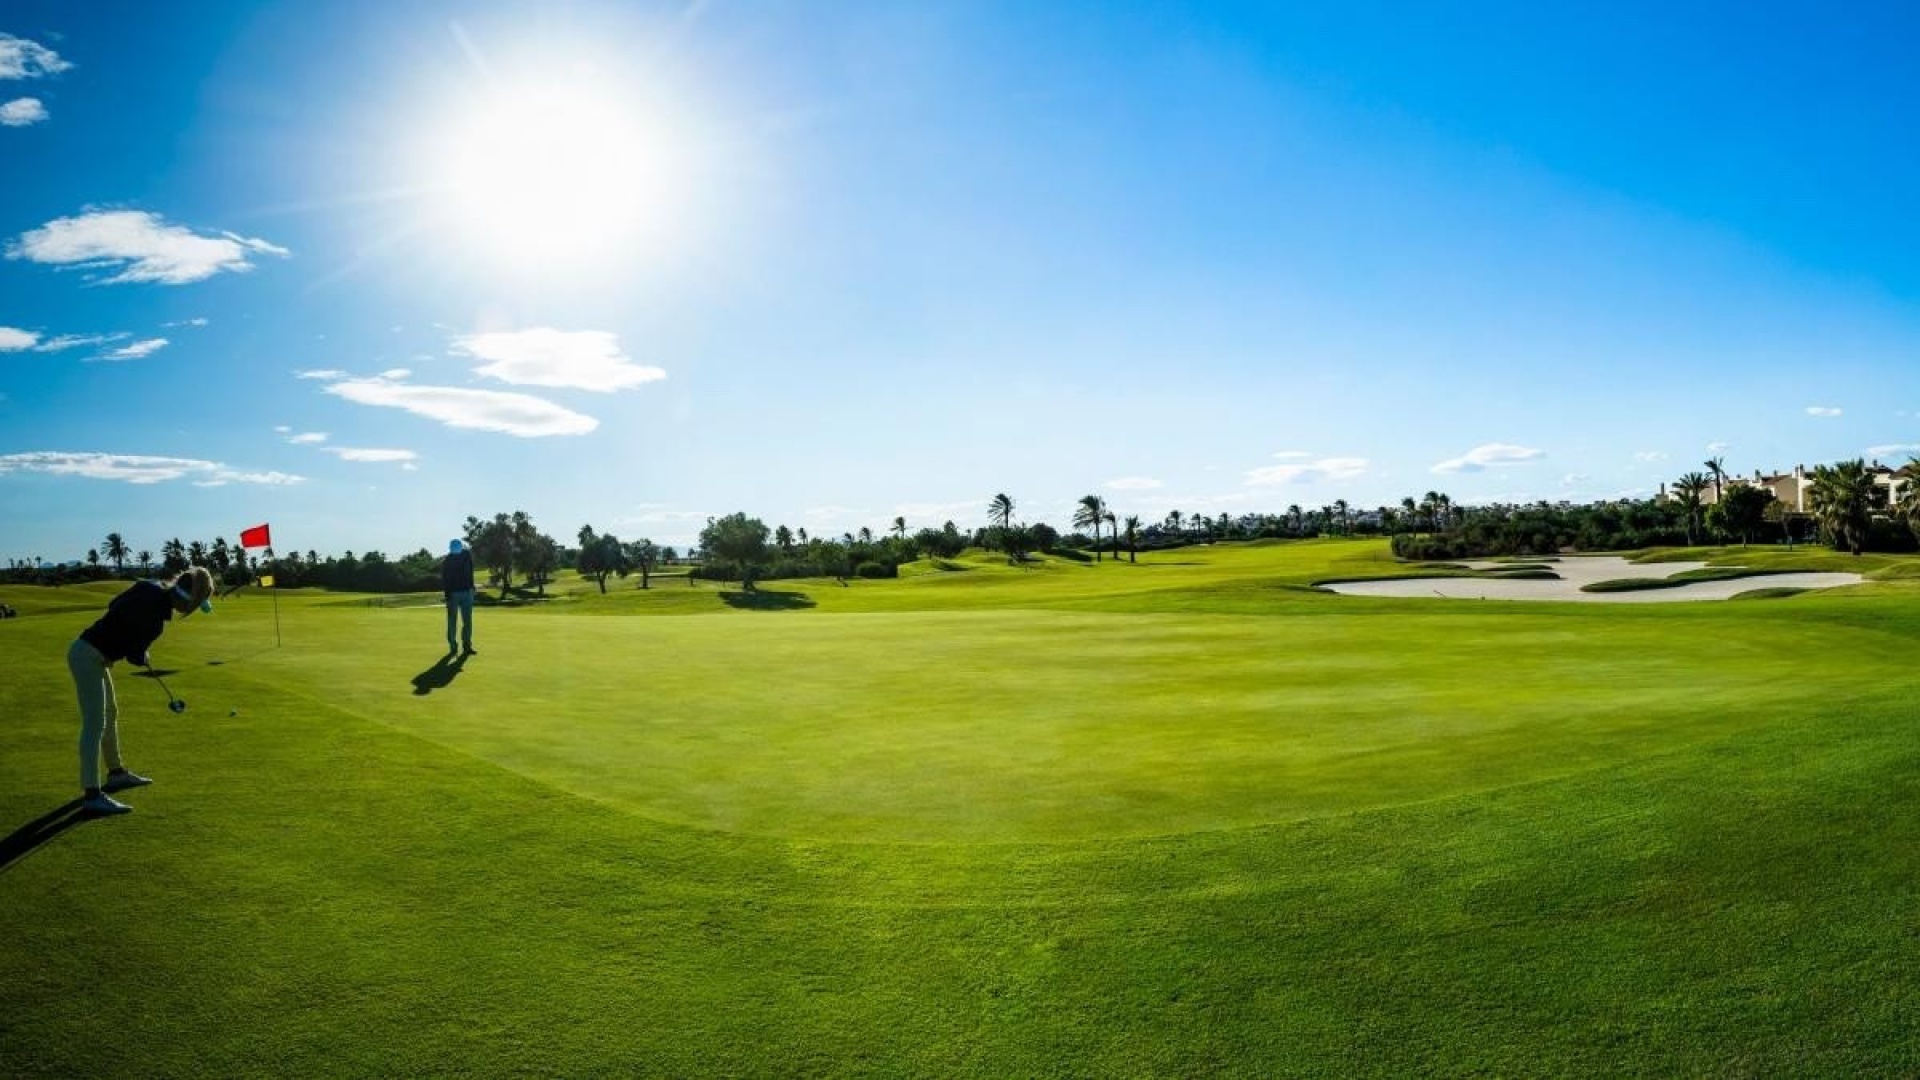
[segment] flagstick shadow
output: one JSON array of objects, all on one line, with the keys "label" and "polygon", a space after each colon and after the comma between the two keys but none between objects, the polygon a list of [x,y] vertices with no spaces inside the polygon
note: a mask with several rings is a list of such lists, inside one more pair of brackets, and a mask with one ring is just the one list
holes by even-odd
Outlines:
[{"label": "flagstick shadow", "polygon": [[14,863],[55,838],[61,833],[96,816],[83,810],[81,799],[74,799],[16,830],[0,842],[0,872],[4,872]]},{"label": "flagstick shadow", "polygon": [[469,655],[464,653],[457,656],[450,654],[441,656],[434,665],[413,677],[411,681],[416,696],[426,696],[434,690],[447,688],[462,671]]}]

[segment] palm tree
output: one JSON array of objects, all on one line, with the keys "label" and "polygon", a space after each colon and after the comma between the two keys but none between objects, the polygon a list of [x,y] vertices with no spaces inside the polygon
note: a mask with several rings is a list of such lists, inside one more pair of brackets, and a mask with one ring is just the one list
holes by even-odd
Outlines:
[{"label": "palm tree", "polygon": [[112,532],[107,535],[103,549],[105,557],[114,563],[116,574],[123,572],[125,560],[130,556],[128,546],[119,532]]},{"label": "palm tree", "polygon": [[1287,515],[1291,520],[1293,533],[1297,538],[1303,534],[1305,516],[1303,508],[1298,504],[1290,504],[1287,510]]},{"label": "palm tree", "polygon": [[1115,513],[1108,509],[1104,515],[1104,519],[1109,528],[1116,553],[1116,559],[1117,561],[1118,545],[1119,541],[1118,534],[1118,530]]},{"label": "palm tree", "polygon": [[1335,500],[1334,509],[1337,513],[1340,525],[1339,532],[1346,535],[1350,530],[1350,507],[1345,498]]},{"label": "palm tree", "polygon": [[1904,483],[1894,508],[1905,521],[1916,538],[1920,540],[1920,457],[1910,457],[1909,461],[1895,473]]},{"label": "palm tree", "polygon": [[1861,554],[1868,534],[1872,510],[1876,501],[1877,485],[1863,458],[1829,466],[1816,466],[1810,491],[1814,514],[1835,548],[1846,546],[1855,557]]},{"label": "palm tree", "polygon": [[1180,511],[1176,510],[1171,510],[1166,519],[1169,530],[1178,536],[1182,530],[1182,523],[1183,517]]},{"label": "palm tree", "polygon": [[998,493],[991,499],[988,508],[989,520],[995,523],[1003,532],[1011,527],[1011,520],[1015,507],[1014,499],[1004,493]]},{"label": "palm tree", "polygon": [[97,567],[101,561],[101,557],[98,549],[89,549],[86,555],[86,560],[90,566]]},{"label": "palm tree", "polygon": [[162,549],[163,567],[170,572],[176,572],[184,569],[188,564],[187,549],[181,540],[176,537],[164,543]]},{"label": "palm tree", "polygon": [[1411,495],[1403,498],[1400,505],[1404,521],[1413,529],[1418,529],[1418,507]]},{"label": "palm tree", "polygon": [[1125,534],[1129,549],[1129,563],[1137,562],[1137,546],[1140,523],[1138,516],[1128,516],[1124,522]]},{"label": "palm tree", "polygon": [[187,555],[189,563],[193,565],[205,565],[207,560],[207,548],[203,542],[197,540],[188,544]]},{"label": "palm tree", "polygon": [[870,527],[862,526],[859,532],[859,542],[863,544],[871,544],[873,541],[873,534]]},{"label": "palm tree", "polygon": [[1099,495],[1089,494],[1082,497],[1078,502],[1072,517],[1072,523],[1077,528],[1092,528],[1097,562],[1101,560],[1101,550],[1099,546],[1099,534],[1106,510],[1104,502]]},{"label": "palm tree", "polygon": [[1696,543],[1696,530],[1701,516],[1702,496],[1710,481],[1703,473],[1691,472],[1677,479],[1674,485],[1674,493],[1686,515],[1687,542],[1690,547]]},{"label": "palm tree", "polygon": [[892,526],[892,530],[899,539],[904,540],[906,537],[907,526],[903,516],[897,516],[894,520]]},{"label": "palm tree", "polygon": [[137,562],[142,569],[150,568],[152,564],[152,553],[144,549],[139,551],[135,557]]},{"label": "palm tree", "polygon": [[1704,464],[1712,480],[1716,505],[1720,501],[1723,484],[1728,475],[1724,469],[1724,458],[1716,456],[1707,460]]}]

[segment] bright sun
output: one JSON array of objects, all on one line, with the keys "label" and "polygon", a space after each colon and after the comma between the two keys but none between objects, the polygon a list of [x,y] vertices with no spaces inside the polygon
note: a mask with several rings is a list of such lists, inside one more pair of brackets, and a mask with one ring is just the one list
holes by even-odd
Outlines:
[{"label": "bright sun", "polygon": [[502,90],[451,130],[440,155],[441,183],[455,228],[497,255],[534,267],[604,255],[638,240],[643,227],[661,219],[665,169],[638,116],[611,98],[581,87]]}]

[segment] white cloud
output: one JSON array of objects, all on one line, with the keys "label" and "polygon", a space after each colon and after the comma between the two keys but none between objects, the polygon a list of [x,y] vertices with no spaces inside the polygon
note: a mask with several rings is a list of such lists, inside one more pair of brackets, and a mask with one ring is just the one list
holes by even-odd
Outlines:
[{"label": "white cloud", "polygon": [[1808,415],[1819,417],[1836,417],[1842,415],[1843,410],[1839,407],[1821,406],[1809,406],[1805,410]]},{"label": "white cloud", "polygon": [[170,341],[165,338],[154,338],[135,342],[126,346],[102,354],[95,359],[109,361],[121,361],[142,359],[167,346]]},{"label": "white cloud", "polygon": [[1634,454],[1635,461],[1646,463],[1667,460],[1669,455],[1667,453],[1659,451],[1639,451]]},{"label": "white cloud", "polygon": [[1563,476],[1560,481],[1560,485],[1564,488],[1574,487],[1590,480],[1591,476],[1587,474],[1578,474],[1570,473]]},{"label": "white cloud", "polygon": [[335,369],[317,369],[296,372],[296,378],[308,380],[324,380],[331,381],[345,378],[348,374],[344,371]]},{"label": "white cloud", "polygon": [[837,523],[868,516],[868,512],[861,509],[830,505],[830,506],[808,508],[803,511],[803,516],[814,523]]},{"label": "white cloud", "polygon": [[1460,457],[1440,462],[1431,467],[1431,472],[1446,474],[1483,471],[1490,467],[1502,467],[1524,463],[1544,457],[1544,451],[1509,444],[1491,443],[1476,447]]},{"label": "white cloud", "polygon": [[393,380],[405,379],[411,376],[412,371],[405,368],[394,368],[380,373],[379,378]]},{"label": "white cloud", "polygon": [[[287,440],[290,444],[301,445],[315,445],[323,443],[329,438],[328,434],[320,432],[308,432],[297,434],[291,434]],[[291,429],[276,429],[288,433]]]},{"label": "white cloud", "polygon": [[60,335],[46,341],[35,347],[34,351],[43,353],[56,352],[75,347],[90,347],[124,340],[132,336],[129,332],[118,332],[110,334]]},{"label": "white cloud", "polygon": [[1123,477],[1106,482],[1105,487],[1111,490],[1131,491],[1159,489],[1163,486],[1162,481],[1149,477]]},{"label": "white cloud", "polygon": [[40,100],[32,97],[23,97],[0,104],[0,126],[13,127],[22,127],[45,121],[49,114]]},{"label": "white cloud", "polygon": [[417,460],[418,456],[414,451],[402,449],[390,449],[327,447],[324,451],[334,454],[347,461],[374,463],[411,462]]},{"label": "white cloud", "polygon": [[187,327],[201,328],[209,325],[209,320],[205,317],[195,317],[189,319],[174,321],[162,324],[164,328]]},{"label": "white cloud", "polygon": [[303,482],[303,477],[276,472],[242,472],[220,463],[194,459],[87,452],[34,451],[0,456],[0,475],[23,472],[113,480],[142,485],[188,478],[203,486],[216,486],[231,482],[271,485],[285,485]]},{"label": "white cloud", "polygon": [[1891,457],[1900,454],[1911,454],[1920,455],[1920,444],[1888,444],[1866,448],[1865,452],[1868,457],[1873,458]]},{"label": "white cloud", "polygon": [[1312,461],[1256,468],[1245,472],[1245,482],[1252,486],[1265,486],[1352,479],[1364,475],[1367,469],[1368,459],[1345,457],[1328,457]]},{"label": "white cloud", "polygon": [[1707,446],[1708,451],[1717,454],[1725,451],[1730,448],[1730,444],[1723,442],[1710,442]]},{"label": "white cloud", "polygon": [[253,269],[252,254],[289,255],[287,250],[262,240],[225,232],[215,236],[195,233],[183,227],[167,224],[157,215],[139,210],[91,210],[77,217],[61,218],[23,234],[6,247],[6,257],[50,265],[92,269],[115,268],[117,272],[103,280],[106,284],[148,282],[183,284],[205,279],[223,271],[242,272]]},{"label": "white cloud", "polygon": [[22,351],[33,347],[40,338],[37,333],[4,326],[0,326],[0,352]]},{"label": "white cloud", "polygon": [[35,42],[0,32],[0,79],[25,79],[57,74],[70,69],[73,65],[59,57],[57,53]]},{"label": "white cloud", "polygon": [[1311,452],[1295,450],[1277,452],[1273,455],[1276,459],[1287,460],[1309,459],[1314,456]]},{"label": "white cloud", "polygon": [[596,331],[564,332],[546,327],[520,331],[472,334],[454,338],[453,350],[490,362],[475,369],[478,374],[518,385],[581,389],[598,392],[611,392],[666,378],[666,372],[660,368],[635,364],[621,352],[615,334]]},{"label": "white cloud", "polygon": [[530,395],[447,387],[412,385],[378,378],[341,380],[326,387],[326,392],[360,404],[402,409],[458,428],[501,432],[521,437],[538,437],[585,434],[598,428],[598,420]]}]

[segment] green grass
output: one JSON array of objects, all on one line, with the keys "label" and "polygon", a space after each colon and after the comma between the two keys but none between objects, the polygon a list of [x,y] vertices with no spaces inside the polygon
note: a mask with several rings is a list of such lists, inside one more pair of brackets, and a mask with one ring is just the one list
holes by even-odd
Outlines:
[{"label": "green grass", "polygon": [[[1888,559],[1882,583],[1743,604],[1573,605],[1338,597],[1310,588],[1318,579],[1404,573],[1377,542],[1315,542],[1158,551],[1135,562],[1007,564],[973,554],[890,581],[770,582],[763,608],[714,583],[558,582],[551,602],[479,612],[479,656],[445,668],[438,610],[295,592],[280,596],[281,648],[266,597],[244,594],[168,630],[154,655],[191,711],[172,717],[158,688],[121,672],[123,743],[159,783],[129,795],[137,814],[75,825],[0,871],[0,1061],[9,1075],[71,1075],[118,1056],[153,1074],[927,1075],[1898,1074],[1920,1070],[1920,745],[1907,673],[1920,628],[1920,590]],[[0,827],[23,825],[71,797],[75,708],[61,653],[113,589],[0,591],[30,616],[0,623]]]}]

